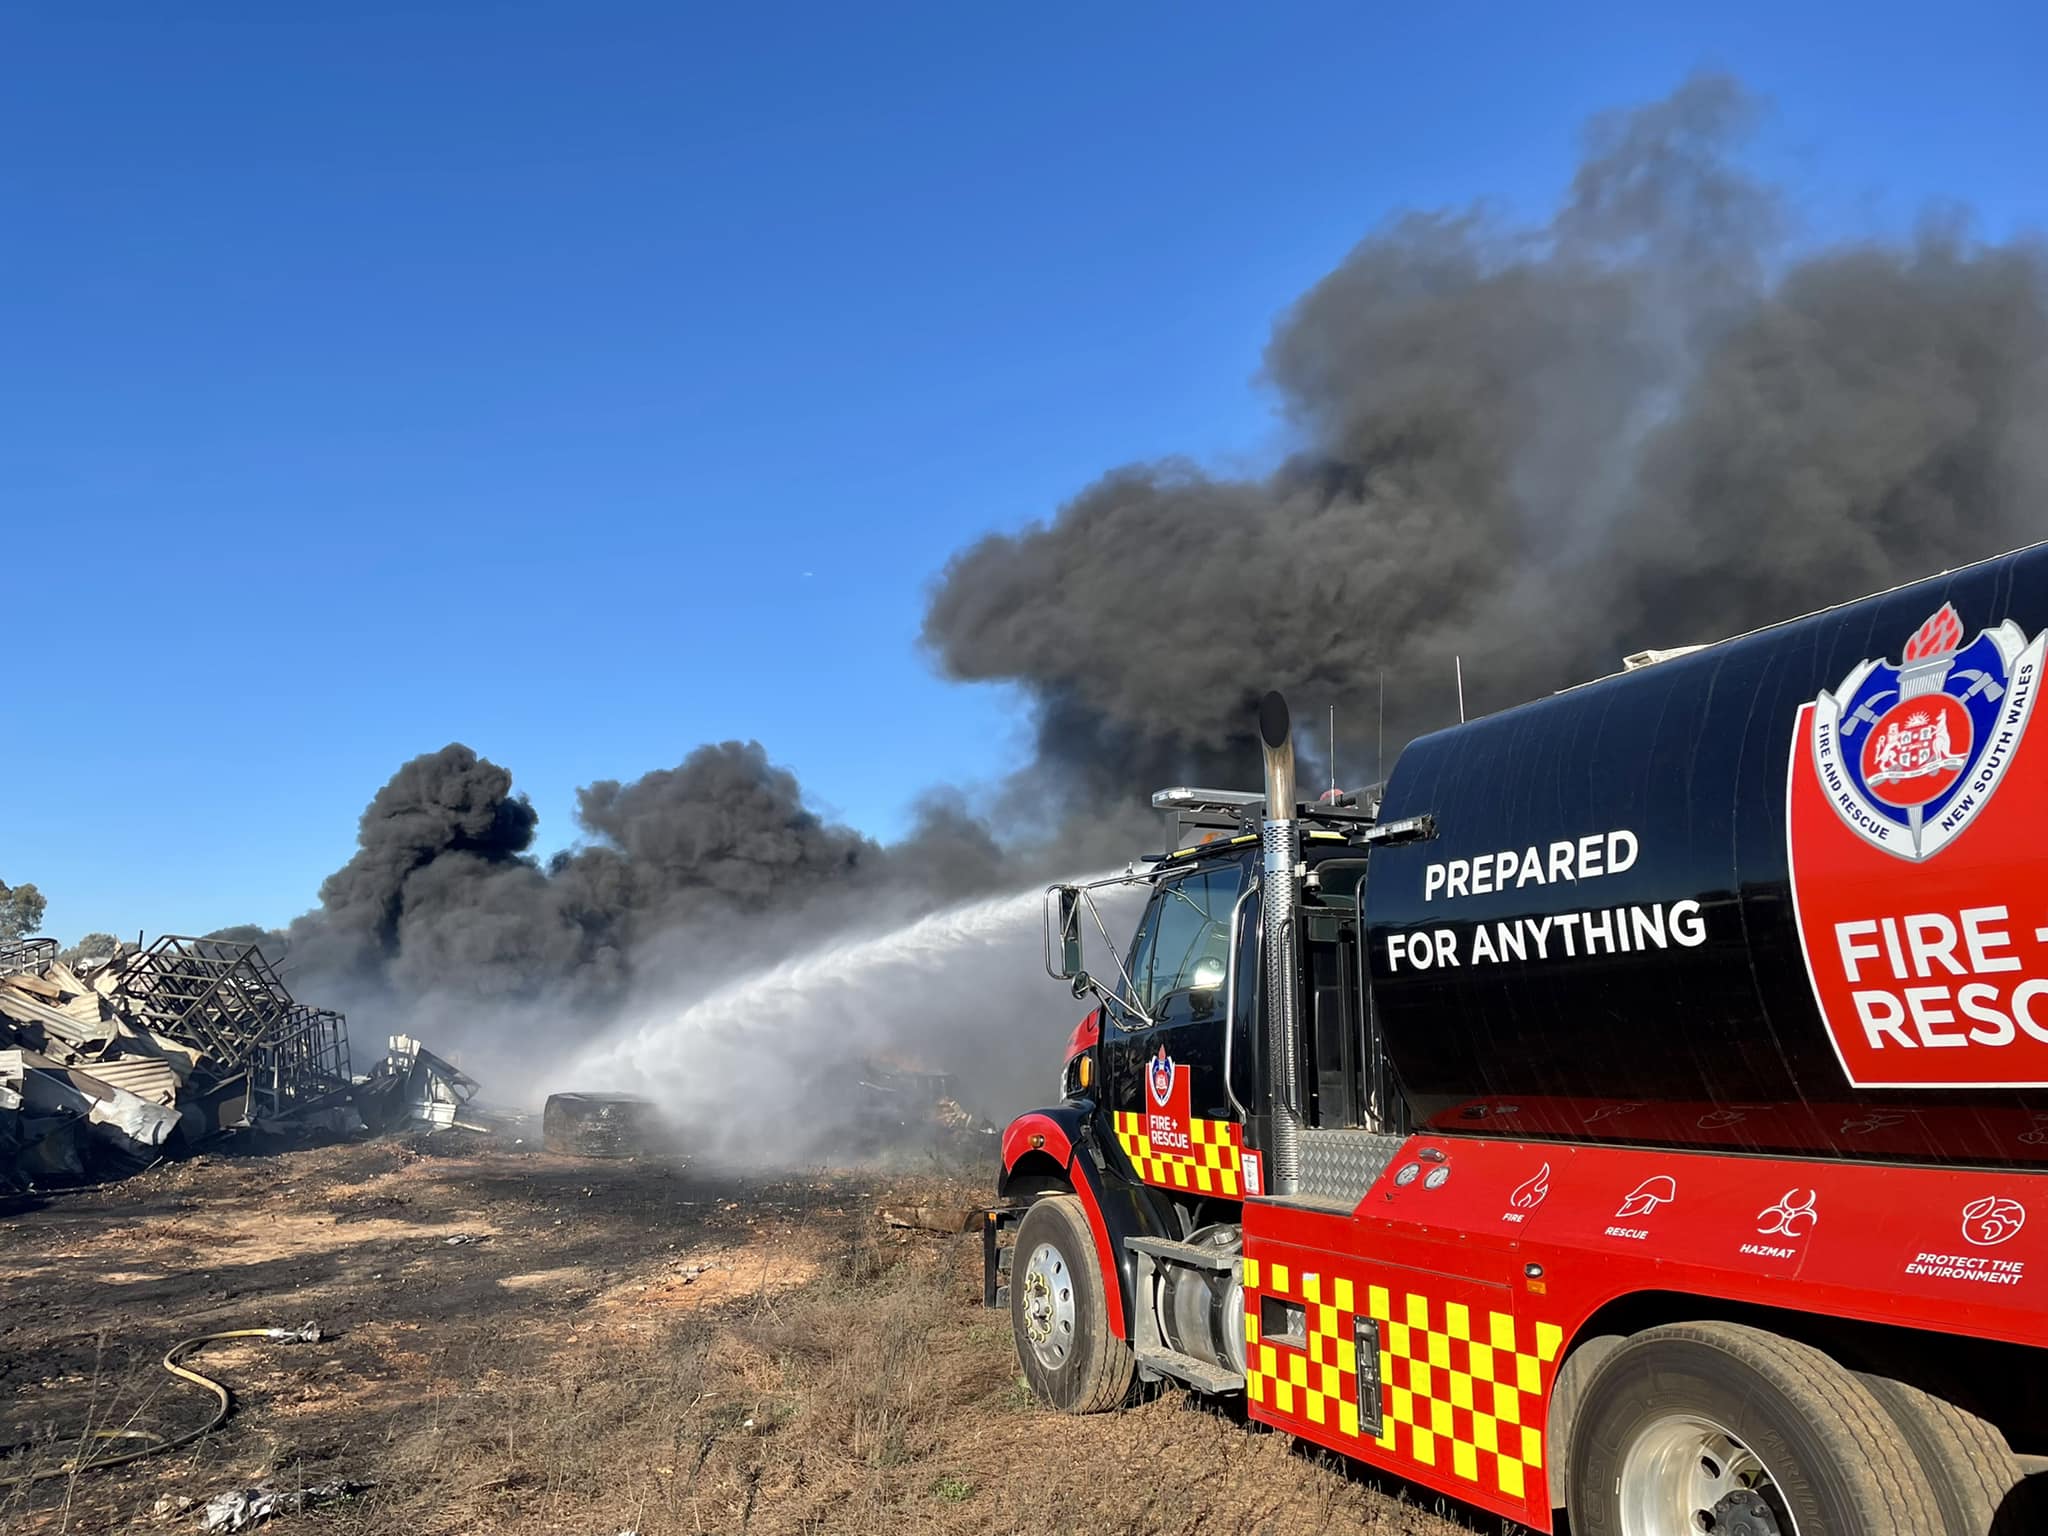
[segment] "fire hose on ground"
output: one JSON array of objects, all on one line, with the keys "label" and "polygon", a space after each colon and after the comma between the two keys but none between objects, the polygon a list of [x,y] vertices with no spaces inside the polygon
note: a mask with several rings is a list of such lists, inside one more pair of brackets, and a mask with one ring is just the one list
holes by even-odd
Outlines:
[{"label": "fire hose on ground", "polygon": [[229,1415],[232,1400],[225,1384],[182,1365],[184,1358],[209,1344],[232,1339],[257,1338],[280,1342],[318,1343],[323,1335],[316,1324],[308,1323],[296,1328],[255,1327],[220,1331],[194,1336],[173,1344],[159,1362],[167,1373],[210,1394],[216,1403],[208,1419],[199,1426],[166,1438],[151,1431],[131,1429],[97,1429],[84,1432],[82,1441],[138,1441],[142,1443],[111,1454],[89,1455],[84,1450],[61,1465],[37,1470],[9,1479],[0,1479],[0,1486],[20,1486],[126,1464],[189,1445],[218,1427]]}]

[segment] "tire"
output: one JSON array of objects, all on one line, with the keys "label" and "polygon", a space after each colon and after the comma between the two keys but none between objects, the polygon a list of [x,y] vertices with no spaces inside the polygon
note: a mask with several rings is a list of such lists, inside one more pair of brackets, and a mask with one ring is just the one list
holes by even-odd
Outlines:
[{"label": "tire", "polygon": [[1694,1536],[1702,1530],[1796,1536],[1945,1536],[1928,1478],[1877,1399],[1857,1378],[1818,1350],[1761,1330],[1734,1324],[1706,1322],[1659,1327],[1633,1336],[1610,1356],[1587,1385],[1583,1407],[1570,1435],[1568,1503],[1572,1536]]},{"label": "tire", "polygon": [[1100,1265],[1080,1200],[1072,1195],[1042,1197],[1029,1208],[1018,1227],[1010,1286],[1010,1310],[1019,1358],[1030,1386],[1042,1400],[1061,1411],[1079,1413],[1101,1412],[1121,1406],[1130,1393],[1135,1366],[1129,1346],[1111,1333]]},{"label": "tire", "polygon": [[1874,1374],[1860,1374],[1859,1379],[1885,1409],[1920,1462],[1932,1486],[1947,1536],[2019,1536],[2043,1529],[2043,1513],[2025,1494],[2013,1495],[2026,1476],[2002,1435],[1991,1425],[1942,1398],[1906,1383]]},{"label": "tire", "polygon": [[1599,1335],[1577,1342],[1556,1376],[1547,1415],[1544,1459],[1552,1508],[1561,1510],[1567,1506],[1566,1479],[1573,1427],[1579,1418],[1587,1387],[1609,1356],[1626,1342],[1626,1335]]}]

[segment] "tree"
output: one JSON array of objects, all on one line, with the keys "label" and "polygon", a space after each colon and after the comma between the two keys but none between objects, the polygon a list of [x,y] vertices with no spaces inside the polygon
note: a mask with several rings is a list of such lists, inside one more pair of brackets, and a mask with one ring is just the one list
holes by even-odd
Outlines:
[{"label": "tree", "polygon": [[120,952],[121,944],[115,936],[104,932],[93,932],[84,936],[73,946],[60,954],[60,958],[66,965],[75,965],[86,960],[110,958]]},{"label": "tree", "polygon": [[32,883],[11,887],[0,880],[0,940],[24,938],[40,930],[47,901]]}]

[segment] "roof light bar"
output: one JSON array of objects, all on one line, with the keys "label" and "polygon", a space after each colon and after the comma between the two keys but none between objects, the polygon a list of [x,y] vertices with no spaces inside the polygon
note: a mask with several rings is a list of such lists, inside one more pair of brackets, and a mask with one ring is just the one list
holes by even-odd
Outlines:
[{"label": "roof light bar", "polygon": [[1364,832],[1362,839],[1370,845],[1394,844],[1433,839],[1437,833],[1437,825],[1433,814],[1423,814],[1382,822]]}]

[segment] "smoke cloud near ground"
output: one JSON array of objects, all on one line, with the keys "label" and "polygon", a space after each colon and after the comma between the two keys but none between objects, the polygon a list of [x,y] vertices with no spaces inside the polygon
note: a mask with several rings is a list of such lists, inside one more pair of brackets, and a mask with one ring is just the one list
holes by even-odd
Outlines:
[{"label": "smoke cloud near ground", "polygon": [[[2037,243],[1982,244],[1954,217],[1906,238],[1799,244],[1793,199],[1743,168],[1760,107],[1730,78],[1702,74],[1659,101],[1589,123],[1578,169],[1549,218],[1521,227],[1474,208],[1405,213],[1378,228],[1277,319],[1263,370],[1296,445],[1268,475],[1230,479],[1178,462],[1112,468],[1042,525],[984,538],[951,558],[930,595],[922,639],[946,676],[1019,686],[1035,715],[1039,753],[1004,798],[1014,821],[994,830],[939,788],[905,841],[887,846],[820,818],[758,743],[711,744],[638,780],[594,783],[578,795],[579,845],[543,864],[532,855],[537,819],[506,769],[457,744],[405,763],[364,812],[358,850],[289,933],[292,984],[305,995],[463,1050],[526,1087],[644,1086],[685,1104],[751,1103],[781,1118],[784,1154],[804,1153],[805,1089],[860,1056],[901,1056],[960,1074],[964,1093],[998,1116],[1045,1092],[1073,1002],[1039,974],[1034,886],[1047,876],[1120,861],[1155,837],[1138,806],[1157,784],[1253,780],[1255,699],[1278,686],[1306,721],[1337,705],[1346,779],[1370,779],[1382,687],[1387,765],[1408,735],[1455,719],[1454,657],[1473,711],[1495,709],[1614,669],[1629,650],[1710,640],[2038,538],[2048,462],[2048,260]],[[584,1067],[611,1082],[538,1081],[593,1038]]]},{"label": "smoke cloud near ground", "polygon": [[[781,958],[754,968],[678,1007],[670,997],[632,1011],[583,1064],[589,1075],[613,1083],[661,1083],[665,1103],[699,1152],[731,1162],[760,1156],[763,1149],[874,1151],[928,1118],[922,1090],[898,1068],[943,1069],[972,1104],[1005,1112],[1056,1096],[1059,1046],[1082,1009],[1042,969],[1041,892],[1035,887],[943,907],[905,922],[852,922],[845,932],[787,946]],[[1098,897],[1106,919],[1130,926],[1138,906],[1130,888],[1112,888]],[[736,1084],[746,1113],[733,1114]]]},{"label": "smoke cloud near ground", "polygon": [[[851,1112],[844,1088],[877,1063],[926,1067],[969,1056],[978,1099],[1002,1104],[1049,1069],[990,1045],[989,1026],[1025,1018],[1054,1025],[1074,1008],[1038,970],[1036,896],[992,927],[916,927],[918,920],[1033,873],[1040,861],[1029,850],[1003,848],[953,791],[933,791],[918,805],[911,835],[887,848],[808,809],[796,779],[753,742],[700,746],[679,765],[628,782],[600,781],[577,793],[578,845],[543,862],[533,852],[539,818],[505,768],[456,743],[406,762],[362,813],[356,854],[321,885],[321,905],[278,936],[241,928],[222,935],[278,942],[294,992],[351,1014],[362,1051],[390,1031],[410,1032],[457,1056],[499,1096],[515,1102],[568,1086],[639,1088],[651,1069],[611,1053],[578,1070],[576,1057],[605,1028],[653,1030],[650,1021],[711,1018],[692,1002],[726,995],[722,1020],[733,1015],[732,987],[788,958],[853,953],[868,981],[857,994],[813,965],[800,975],[811,1006],[802,1019],[787,1017],[788,987],[750,994],[765,1012],[713,1038],[683,1031],[675,1048],[657,1051],[663,1097],[684,1105],[722,1096],[784,1101],[795,1083]],[[871,976],[880,952],[858,946],[906,926],[924,936],[911,953],[942,964],[889,1008]],[[1058,1043],[1019,1032],[1038,1058]],[[841,1120],[802,1123],[828,1141]],[[961,1007],[969,977],[985,1006]]]}]

